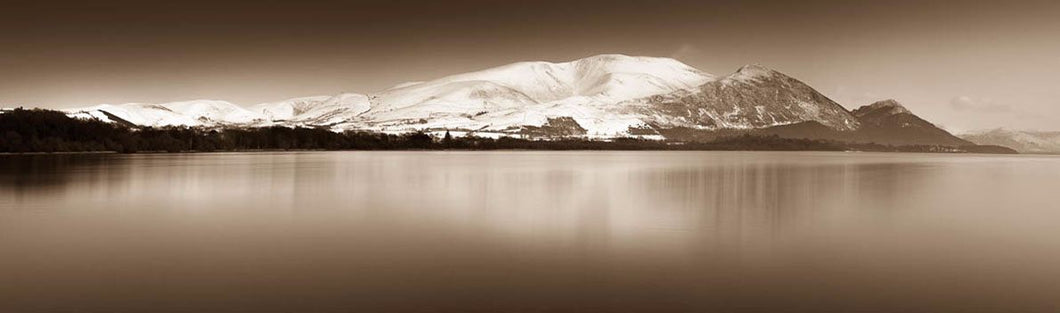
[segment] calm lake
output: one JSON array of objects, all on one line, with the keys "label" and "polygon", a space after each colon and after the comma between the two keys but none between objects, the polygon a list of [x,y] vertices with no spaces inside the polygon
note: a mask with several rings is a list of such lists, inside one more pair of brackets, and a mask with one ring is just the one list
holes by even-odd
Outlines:
[{"label": "calm lake", "polygon": [[0,156],[0,312],[924,312],[1056,312],[1060,306],[1060,157],[1040,156],[787,152],[507,152],[330,152]]}]

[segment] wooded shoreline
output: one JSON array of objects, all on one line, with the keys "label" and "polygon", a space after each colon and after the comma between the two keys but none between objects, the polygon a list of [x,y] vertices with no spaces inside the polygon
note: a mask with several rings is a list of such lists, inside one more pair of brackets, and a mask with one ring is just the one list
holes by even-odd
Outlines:
[{"label": "wooded shoreline", "polygon": [[0,115],[0,153],[9,154],[54,153],[102,153],[111,152],[126,153],[231,152],[377,150],[628,150],[723,151],[854,151],[877,152],[994,153],[1014,154],[1014,150],[998,146],[887,145],[872,143],[856,143],[831,140],[796,138],[784,138],[776,135],[742,134],[721,137],[708,141],[681,141],[620,138],[605,141],[575,138],[526,139],[509,137],[491,138],[473,136],[455,137],[447,133],[443,136],[432,136],[421,132],[398,135],[360,131],[335,132],[319,128],[291,128],[279,126],[252,128],[230,128],[212,129],[181,127],[146,128],[134,128],[92,120],[74,119],[59,111],[35,109],[8,111]]}]

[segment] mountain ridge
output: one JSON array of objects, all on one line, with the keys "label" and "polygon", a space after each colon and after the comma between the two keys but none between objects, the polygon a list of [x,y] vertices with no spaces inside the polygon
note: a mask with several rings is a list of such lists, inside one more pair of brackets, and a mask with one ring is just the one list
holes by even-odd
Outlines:
[{"label": "mountain ridge", "polygon": [[116,105],[107,104],[65,111],[71,116],[145,126],[237,127],[289,126],[395,133],[456,131],[484,136],[515,136],[527,138],[558,137],[580,137],[590,139],[636,138],[667,139],[668,129],[687,129],[698,132],[743,131],[774,129],[829,138],[877,141],[882,143],[963,145],[969,143],[918,117],[895,100],[884,100],[851,111],[798,79],[759,64],[748,64],[725,76],[716,76],[670,58],[628,56],[619,54],[603,54],[565,62],[520,62],[418,82],[402,83],[375,93],[355,93],[302,97],[244,107],[220,100],[195,100],[153,104],[135,103]]}]

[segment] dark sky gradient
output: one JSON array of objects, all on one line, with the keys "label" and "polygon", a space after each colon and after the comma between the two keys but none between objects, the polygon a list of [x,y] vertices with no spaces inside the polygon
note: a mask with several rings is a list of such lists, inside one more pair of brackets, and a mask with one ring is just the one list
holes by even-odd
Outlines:
[{"label": "dark sky gradient", "polygon": [[803,80],[849,108],[884,98],[896,98],[926,118],[955,130],[1003,126],[1018,128],[1060,128],[1060,115],[1060,5],[1054,1],[1028,2],[998,1],[910,1],[906,2],[796,1],[299,1],[103,1],[75,2],[14,1],[0,10],[0,104],[64,108],[102,103],[157,102],[206,98],[227,100],[244,105],[309,95],[379,91],[401,82],[426,79],[526,60],[564,61],[604,53],[674,57],[707,72],[723,75],[747,63],[761,63]]}]

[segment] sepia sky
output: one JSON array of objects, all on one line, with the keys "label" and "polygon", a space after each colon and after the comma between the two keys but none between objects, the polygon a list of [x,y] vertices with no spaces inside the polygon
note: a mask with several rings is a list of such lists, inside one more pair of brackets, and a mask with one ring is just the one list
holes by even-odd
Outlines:
[{"label": "sepia sky", "polygon": [[14,0],[0,9],[0,106],[73,107],[102,103],[157,102],[196,99],[222,99],[245,105],[309,95],[379,91],[401,82],[422,80],[525,60],[565,61],[602,53],[673,57],[707,72],[722,76],[747,63],[759,63],[801,79],[850,109],[884,98],[895,98],[925,118],[953,131],[999,127],[1060,130],[1060,2],[1052,1],[630,1],[485,1],[183,1],[68,1],[51,2]]}]

